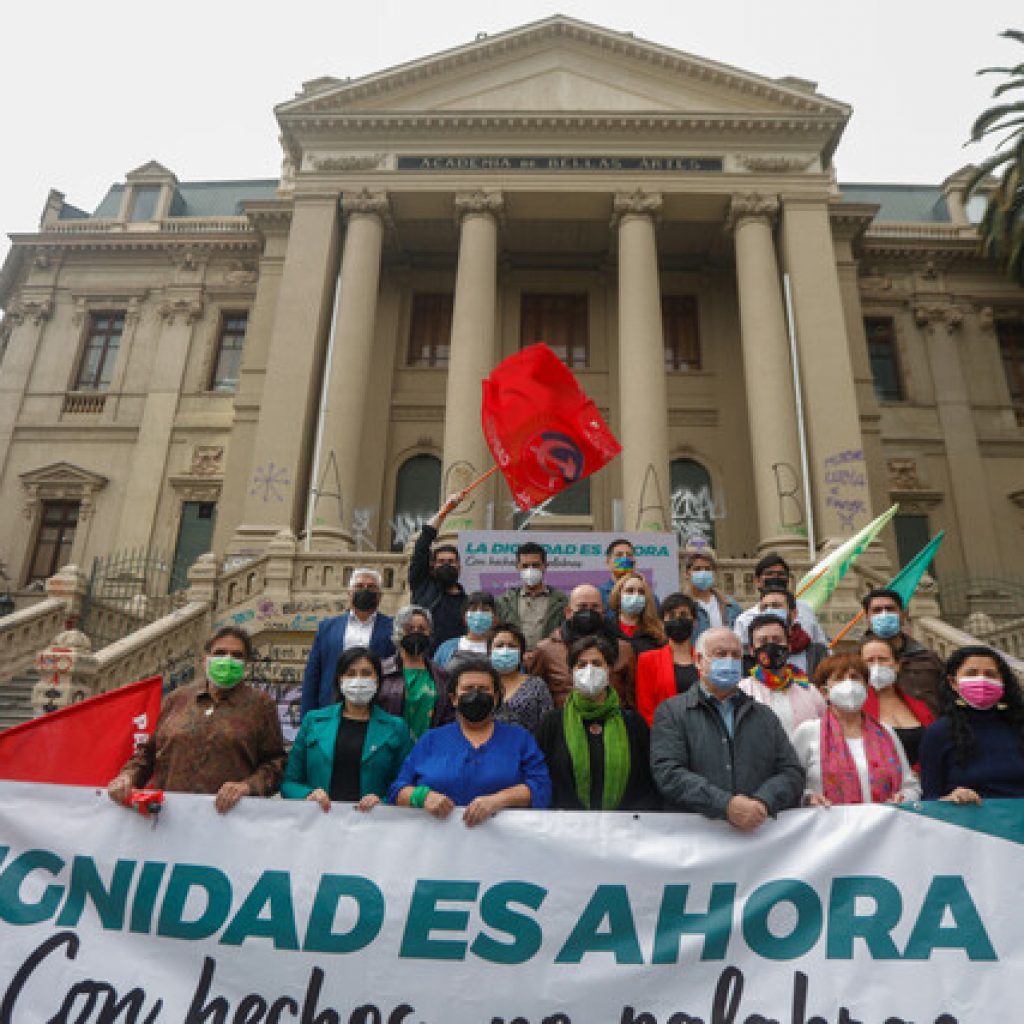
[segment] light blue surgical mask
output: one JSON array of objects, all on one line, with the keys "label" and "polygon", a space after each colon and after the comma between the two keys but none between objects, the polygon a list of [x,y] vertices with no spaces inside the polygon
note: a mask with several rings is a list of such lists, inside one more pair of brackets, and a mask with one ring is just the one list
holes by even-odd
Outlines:
[{"label": "light blue surgical mask", "polygon": [[883,639],[892,638],[900,632],[900,617],[898,613],[887,611],[875,614],[870,617],[871,630],[874,635]]},{"label": "light blue surgical mask", "polygon": [[761,610],[761,614],[773,616],[785,624],[788,624],[788,614],[785,609],[777,608],[767,608]]},{"label": "light blue surgical mask", "polygon": [[708,679],[717,688],[723,690],[729,690],[737,687],[742,677],[742,664],[740,659],[729,657],[712,659]]},{"label": "light blue surgical mask", "polygon": [[696,570],[691,573],[691,580],[694,587],[699,591],[706,591],[712,588],[714,581],[714,574],[712,570]]},{"label": "light blue surgical mask", "polygon": [[646,606],[646,599],[643,594],[629,593],[623,595],[621,601],[621,610],[628,614],[641,614],[644,610]]},{"label": "light blue surgical mask", "polygon": [[466,619],[468,629],[473,633],[480,635],[488,632],[491,628],[493,624],[493,614],[489,611],[478,610],[467,612]]},{"label": "light blue surgical mask", "polygon": [[491,650],[490,657],[491,663],[494,669],[500,673],[505,673],[513,671],[519,668],[521,658],[519,650],[514,647],[496,647]]}]

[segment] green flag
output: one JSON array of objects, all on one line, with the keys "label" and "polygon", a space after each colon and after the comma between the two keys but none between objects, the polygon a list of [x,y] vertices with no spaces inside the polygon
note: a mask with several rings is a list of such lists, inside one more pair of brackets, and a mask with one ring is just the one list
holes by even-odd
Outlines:
[{"label": "green flag", "polygon": [[901,597],[904,608],[908,607],[921,578],[928,568],[944,538],[944,531],[940,531],[932,540],[913,557],[889,583],[888,588],[897,592]]},{"label": "green flag", "polygon": [[815,565],[799,582],[796,593],[799,598],[811,606],[815,612],[819,611],[834,591],[839,582],[859,555],[863,552],[898,511],[898,503],[871,522],[858,533]]}]

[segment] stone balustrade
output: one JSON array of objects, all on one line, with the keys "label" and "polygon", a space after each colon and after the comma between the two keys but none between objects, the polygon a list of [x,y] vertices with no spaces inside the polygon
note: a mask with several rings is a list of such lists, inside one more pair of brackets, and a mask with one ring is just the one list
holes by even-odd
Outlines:
[{"label": "stone balustrade", "polygon": [[911,621],[911,634],[922,644],[932,650],[945,661],[958,647],[982,643],[1000,650],[1020,680],[1024,683],[1024,661],[1000,647],[991,640],[982,640],[939,619],[931,616],[921,616]]},{"label": "stone balustrade", "polygon": [[64,601],[57,598],[49,598],[37,604],[15,612],[0,619],[0,685],[33,665],[37,654],[64,626],[69,612]]}]

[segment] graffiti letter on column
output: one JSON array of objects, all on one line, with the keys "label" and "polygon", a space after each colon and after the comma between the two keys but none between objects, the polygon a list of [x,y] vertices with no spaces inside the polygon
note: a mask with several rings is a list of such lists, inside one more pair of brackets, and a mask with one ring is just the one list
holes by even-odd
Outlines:
[{"label": "graffiti letter on column", "polygon": [[666,522],[665,505],[661,484],[653,464],[649,463],[645,471],[638,507],[635,529],[639,531],[664,531]]},{"label": "graffiti letter on column", "polygon": [[393,534],[393,544],[404,547],[418,535],[423,526],[432,516],[434,512],[402,512],[395,515],[390,524]]},{"label": "graffiti letter on column", "polygon": [[356,551],[371,550],[377,550],[372,535],[371,526],[375,510],[368,508],[354,510],[352,518],[352,535]]},{"label": "graffiti letter on column", "polygon": [[341,492],[340,476],[333,448],[329,453],[314,493],[314,525],[324,525],[328,522],[324,517],[324,510],[320,506],[321,499],[329,499],[336,502],[336,517],[331,525],[340,525],[344,522],[343,513],[343,500]]},{"label": "graffiti letter on column", "polygon": [[280,502],[284,500],[284,493],[291,485],[289,470],[285,467],[278,467],[272,461],[263,466],[258,466],[253,475],[250,494],[266,503],[272,500]]},{"label": "graffiti letter on column", "polygon": [[[455,493],[465,488],[475,480],[479,474],[470,462],[464,460],[453,463],[446,469],[442,491],[444,496]],[[447,520],[446,525],[449,530],[471,529],[474,524],[470,515],[476,504],[476,491],[454,510]]]},{"label": "graffiti letter on column", "polygon": [[804,526],[804,511],[798,495],[800,487],[800,479],[793,467],[787,463],[775,463],[772,467],[775,476],[779,506],[780,525],[784,528],[790,529]]}]

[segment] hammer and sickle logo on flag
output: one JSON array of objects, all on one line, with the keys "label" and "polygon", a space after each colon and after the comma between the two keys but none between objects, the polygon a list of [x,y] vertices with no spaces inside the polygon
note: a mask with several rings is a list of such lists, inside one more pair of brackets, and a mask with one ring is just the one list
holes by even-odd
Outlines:
[{"label": "hammer and sickle logo on flag", "polygon": [[582,477],[586,457],[574,440],[566,434],[555,431],[543,431],[528,443],[527,448],[534,454],[538,468],[549,475],[554,480],[560,479],[566,487]]}]

